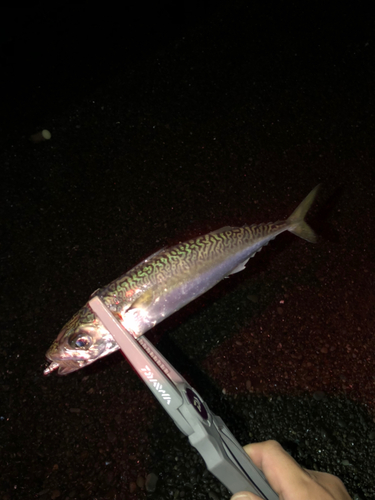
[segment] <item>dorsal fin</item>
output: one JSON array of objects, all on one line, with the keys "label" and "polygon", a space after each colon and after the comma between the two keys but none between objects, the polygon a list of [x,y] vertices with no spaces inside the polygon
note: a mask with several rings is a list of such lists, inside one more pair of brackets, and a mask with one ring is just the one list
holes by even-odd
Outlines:
[{"label": "dorsal fin", "polygon": [[163,247],[146,258],[142,261],[141,262],[141,263],[146,262],[157,256],[159,254],[165,251],[168,247],[166,246],[164,247]]},{"label": "dorsal fin", "polygon": [[217,234],[228,231],[232,231],[234,228],[235,227],[228,226],[224,226],[224,227],[214,230],[207,234]]}]

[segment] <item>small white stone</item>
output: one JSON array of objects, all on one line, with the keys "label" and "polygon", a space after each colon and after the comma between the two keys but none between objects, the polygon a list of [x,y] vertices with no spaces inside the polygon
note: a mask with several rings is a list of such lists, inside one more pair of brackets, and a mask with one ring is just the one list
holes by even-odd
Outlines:
[{"label": "small white stone", "polygon": [[44,129],[43,130],[32,135],[31,135],[30,139],[33,143],[37,143],[42,142],[51,138],[51,134],[48,130]]}]

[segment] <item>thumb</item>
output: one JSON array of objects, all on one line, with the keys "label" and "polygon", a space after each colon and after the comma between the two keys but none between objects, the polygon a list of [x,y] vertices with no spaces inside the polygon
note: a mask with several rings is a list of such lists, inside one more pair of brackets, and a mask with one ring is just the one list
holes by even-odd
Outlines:
[{"label": "thumb", "polygon": [[242,491],[244,492],[239,492],[234,494],[231,498],[231,500],[261,500],[261,498],[255,494],[254,494],[250,492]]}]

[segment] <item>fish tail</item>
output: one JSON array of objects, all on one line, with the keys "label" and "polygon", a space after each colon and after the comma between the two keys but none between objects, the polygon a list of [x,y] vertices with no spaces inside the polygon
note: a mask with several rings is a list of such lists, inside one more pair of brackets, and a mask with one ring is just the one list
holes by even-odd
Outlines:
[{"label": "fish tail", "polygon": [[290,226],[288,230],[297,236],[310,242],[316,242],[317,237],[315,233],[311,227],[304,221],[305,216],[308,211],[314,200],[320,185],[317,185],[306,197],[300,204],[287,220]]}]

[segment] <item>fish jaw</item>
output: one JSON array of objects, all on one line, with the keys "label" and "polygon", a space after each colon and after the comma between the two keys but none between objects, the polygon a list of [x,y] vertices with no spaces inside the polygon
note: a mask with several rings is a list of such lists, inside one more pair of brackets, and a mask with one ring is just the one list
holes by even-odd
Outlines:
[{"label": "fish jaw", "polygon": [[[60,344],[59,342],[55,341],[49,350],[46,354],[46,357],[50,364],[44,371],[44,375],[48,375],[56,370],[59,375],[65,375],[74,372],[99,358],[97,356],[89,358],[89,353],[78,352],[66,348],[65,342]],[[83,359],[85,355],[87,359]]]},{"label": "fish jaw", "polygon": [[59,363],[57,362],[50,361],[50,365],[45,369],[43,373],[44,375],[48,375],[59,368]]},{"label": "fish jaw", "polygon": [[119,349],[117,343],[113,342],[110,346],[108,345],[102,349],[102,351],[96,355],[88,354],[87,355],[86,359],[76,359],[80,355],[82,358],[82,354],[77,353],[77,351],[68,350],[62,353],[57,351],[54,355],[47,352],[46,356],[50,364],[44,371],[44,375],[48,375],[56,370],[59,375],[66,375],[85,367],[103,357]]},{"label": "fish jaw", "polygon": [[77,361],[71,361],[65,360],[67,361],[51,361],[49,366],[43,371],[44,375],[48,375],[54,371],[57,370],[58,374],[61,375],[66,375],[75,371],[79,370],[83,366]]}]

